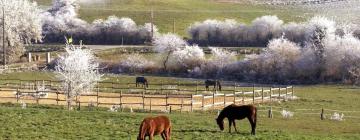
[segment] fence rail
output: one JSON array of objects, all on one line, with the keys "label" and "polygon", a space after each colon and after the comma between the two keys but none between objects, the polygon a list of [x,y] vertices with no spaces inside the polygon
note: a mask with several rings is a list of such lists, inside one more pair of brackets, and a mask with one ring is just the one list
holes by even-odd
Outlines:
[{"label": "fence rail", "polygon": [[[78,96],[74,102],[76,105],[83,106],[91,104],[95,106],[105,106],[118,105],[121,107],[136,107],[144,109],[157,110],[168,110],[170,108],[183,111],[203,110],[220,108],[230,104],[251,104],[268,102],[291,99],[294,95],[294,90],[293,86],[279,87],[273,87],[239,86],[236,84],[224,86],[222,91],[213,90],[209,91],[204,89],[204,84],[194,83],[181,83],[177,82],[177,84],[171,83],[166,84],[162,83],[157,83],[149,84],[149,88],[135,87],[135,83],[99,82],[92,93]],[[2,102],[28,102],[33,103],[62,105],[66,104],[67,100],[60,81],[40,80],[29,80],[5,79],[0,81],[0,98],[3,98]],[[46,89],[40,89],[39,87],[42,87]],[[42,97],[38,95],[42,93]]]}]

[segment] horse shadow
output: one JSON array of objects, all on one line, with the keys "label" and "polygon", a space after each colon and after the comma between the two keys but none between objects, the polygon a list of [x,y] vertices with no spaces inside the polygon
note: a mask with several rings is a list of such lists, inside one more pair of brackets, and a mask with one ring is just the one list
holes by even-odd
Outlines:
[{"label": "horse shadow", "polygon": [[205,132],[212,133],[222,133],[226,134],[235,135],[235,134],[237,135],[248,136],[252,136],[251,133],[244,131],[241,132],[237,131],[239,132],[234,132],[234,131],[230,133],[227,131],[214,130],[200,129],[187,129],[185,130],[173,130],[173,132],[186,133],[191,133],[196,132],[207,133]]},{"label": "horse shadow", "polygon": [[217,130],[213,130],[199,129],[188,129],[184,130],[186,129],[183,129],[179,130],[173,130],[173,132],[181,132],[185,133],[196,132],[208,132],[213,133],[222,132]]}]

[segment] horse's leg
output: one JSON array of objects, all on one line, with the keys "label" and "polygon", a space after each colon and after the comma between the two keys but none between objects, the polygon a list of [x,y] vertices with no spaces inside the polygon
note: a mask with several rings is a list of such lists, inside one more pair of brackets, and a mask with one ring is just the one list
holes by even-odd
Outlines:
[{"label": "horse's leg", "polygon": [[163,131],[161,134],[162,139],[165,140],[166,140],[166,131]]},{"label": "horse's leg", "polygon": [[149,135],[149,139],[152,140],[154,139],[154,133],[152,133]]},{"label": "horse's leg", "polygon": [[229,125],[229,133],[231,133],[231,128],[232,120],[228,119]]},{"label": "horse's leg", "polygon": [[233,125],[235,129],[235,132],[238,132],[236,126],[235,120],[233,120]]},{"label": "horse's leg", "polygon": [[165,134],[166,134],[165,137],[166,135],[166,140],[170,140],[171,131],[171,127],[169,127]]},{"label": "horse's leg", "polygon": [[247,117],[251,125],[251,134],[254,135],[255,135],[255,129],[256,125],[253,118],[251,117]]}]

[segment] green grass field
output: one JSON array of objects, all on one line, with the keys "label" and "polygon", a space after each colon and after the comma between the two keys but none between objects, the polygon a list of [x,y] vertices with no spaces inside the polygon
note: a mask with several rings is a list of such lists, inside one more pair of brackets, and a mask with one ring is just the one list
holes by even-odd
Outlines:
[{"label": "green grass field", "polygon": [[[98,18],[104,19],[111,15],[115,15],[119,17],[128,17],[133,19],[137,24],[143,24],[146,22],[150,22],[150,15],[151,5],[153,5],[154,13],[154,22],[161,32],[173,32],[173,23],[175,19],[175,32],[183,36],[188,36],[186,29],[192,24],[197,21],[202,21],[208,19],[234,19],[240,22],[249,23],[257,17],[265,15],[275,15],[287,22],[292,21],[303,21],[311,15],[304,15],[304,10],[292,7],[290,11],[287,6],[273,6],[255,5],[243,2],[237,3],[225,2],[221,2],[221,0],[107,0],[107,3],[103,4],[82,4],[79,13],[80,18],[90,22]],[[40,5],[51,6],[51,0],[36,0]]]},{"label": "green grass field", "polygon": [[[28,105],[27,109],[21,109],[19,105],[5,104],[1,104],[0,107],[0,134],[1,139],[136,139],[140,122],[144,117],[157,115],[160,113],[129,113],[128,109],[123,112],[108,112],[106,108],[100,108],[90,111],[85,107],[80,111],[66,111],[65,107],[56,106]],[[257,136],[250,136],[250,126],[246,120],[237,121],[237,126],[240,132],[229,134],[226,121],[225,131],[221,132],[217,127],[214,120],[216,116],[216,112],[205,112],[183,113],[176,112],[169,115],[173,125],[172,138],[175,139],[223,140],[236,139],[258,139],[262,140],[273,139],[285,140],[290,139],[337,139],[356,140],[360,138],[360,119],[350,118],[346,118],[346,116],[359,116],[359,113],[345,113],[345,121],[320,120],[319,115],[305,115],[297,111],[293,118],[283,119],[279,113],[275,113],[273,119],[266,118],[266,112],[259,111]],[[355,87],[342,85],[316,85],[312,86],[302,86],[296,88],[296,96],[300,97],[299,100],[279,103],[267,104],[265,106],[282,107],[288,110],[299,109],[321,109],[319,108],[359,111],[360,89]],[[258,104],[260,110],[263,108]],[[161,137],[156,137],[157,140]]]}]

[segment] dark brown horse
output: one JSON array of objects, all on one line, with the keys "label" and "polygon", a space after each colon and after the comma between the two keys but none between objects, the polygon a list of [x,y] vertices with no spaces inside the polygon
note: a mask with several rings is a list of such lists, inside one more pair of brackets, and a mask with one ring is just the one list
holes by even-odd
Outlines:
[{"label": "dark brown horse", "polygon": [[246,118],[248,119],[250,123],[252,128],[251,133],[253,135],[255,135],[256,124],[257,118],[257,110],[255,106],[253,105],[244,105],[240,106],[233,104],[224,108],[220,113],[216,121],[218,125],[221,130],[224,130],[224,119],[227,118],[229,122],[229,133],[231,133],[231,126],[233,123],[236,133],[237,131],[235,121],[236,120],[240,120]]},{"label": "dark brown horse", "polygon": [[209,90],[209,86],[214,86],[214,89],[216,89],[220,91],[221,91],[221,85],[219,81],[217,80],[205,80],[205,85],[207,92]]},{"label": "dark brown horse", "polygon": [[137,88],[140,83],[141,85],[142,83],[143,87],[145,87],[143,86],[148,87],[148,80],[144,77],[136,77],[136,86]]},{"label": "dark brown horse", "polygon": [[163,139],[164,140],[170,140],[171,127],[171,123],[168,117],[166,116],[160,116],[156,117],[151,117],[145,118],[142,122],[140,126],[139,134],[137,139],[140,140],[145,140],[145,136],[149,136],[150,140],[153,140],[154,135],[156,135],[160,134]]}]

